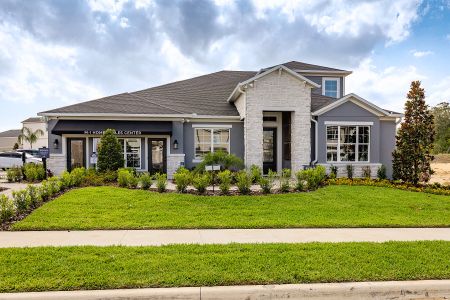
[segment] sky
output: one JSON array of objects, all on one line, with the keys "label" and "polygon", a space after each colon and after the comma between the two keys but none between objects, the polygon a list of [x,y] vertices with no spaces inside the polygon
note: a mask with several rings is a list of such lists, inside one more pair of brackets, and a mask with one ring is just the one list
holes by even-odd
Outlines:
[{"label": "sky", "polygon": [[0,131],[19,128],[21,121],[42,111],[118,93],[129,92],[221,70],[255,70],[294,60],[354,71],[346,80],[346,93],[352,92],[386,109],[402,111],[411,80],[421,80],[426,93],[426,102],[431,105],[450,100],[450,0],[419,1],[409,0],[364,1],[348,0],[247,0],[176,1],[162,0],[46,0],[20,1],[0,0]]}]

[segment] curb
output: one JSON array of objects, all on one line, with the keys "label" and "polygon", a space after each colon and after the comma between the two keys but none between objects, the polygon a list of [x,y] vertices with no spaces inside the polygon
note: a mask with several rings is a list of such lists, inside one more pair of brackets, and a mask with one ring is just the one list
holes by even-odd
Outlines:
[{"label": "curb", "polygon": [[422,281],[395,281],[373,282],[329,283],[301,284],[273,285],[238,286],[198,287],[170,288],[153,288],[131,289],[105,290],[79,291],[38,292],[26,293],[12,293],[0,294],[0,299],[9,300],[29,299],[34,300],[46,299],[50,300],[57,299],[70,300],[115,299],[156,299],[160,300],[169,299],[199,300],[240,299],[250,300],[257,299],[377,299],[450,299],[450,280],[424,280]]}]

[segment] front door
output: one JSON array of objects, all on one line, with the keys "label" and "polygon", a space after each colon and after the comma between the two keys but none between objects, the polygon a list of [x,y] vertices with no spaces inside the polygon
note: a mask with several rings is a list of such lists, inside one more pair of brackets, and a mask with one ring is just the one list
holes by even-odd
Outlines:
[{"label": "front door", "polygon": [[277,171],[277,146],[276,148],[277,142],[277,128],[272,128],[264,127],[263,132],[263,174],[267,174],[269,170]]},{"label": "front door", "polygon": [[85,144],[86,140],[82,138],[68,138],[67,141],[67,170],[70,171],[74,169],[75,168],[81,167],[85,167],[86,165],[86,148]]},{"label": "front door", "polygon": [[167,144],[166,139],[160,138],[152,138],[148,140],[149,157],[148,158],[149,167],[148,170],[150,174],[161,173],[166,173],[167,171],[166,162],[167,164]]}]

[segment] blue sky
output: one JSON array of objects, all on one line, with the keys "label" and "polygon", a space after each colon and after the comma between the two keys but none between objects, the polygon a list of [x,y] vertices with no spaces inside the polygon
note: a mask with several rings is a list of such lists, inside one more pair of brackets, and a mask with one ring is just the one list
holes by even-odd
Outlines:
[{"label": "blue sky", "polygon": [[117,93],[136,90],[224,69],[243,70],[254,70],[292,60],[296,60],[351,70],[355,72],[347,78],[346,93],[353,92],[385,108],[402,111],[410,80],[422,79],[429,105],[450,100],[450,0],[421,1],[403,0],[394,1],[318,0],[291,1],[251,0],[172,1],[156,0],[81,0],[77,1],[51,0],[19,1],[1,0],[0,8],[0,131],[20,127],[20,121],[41,111]]}]

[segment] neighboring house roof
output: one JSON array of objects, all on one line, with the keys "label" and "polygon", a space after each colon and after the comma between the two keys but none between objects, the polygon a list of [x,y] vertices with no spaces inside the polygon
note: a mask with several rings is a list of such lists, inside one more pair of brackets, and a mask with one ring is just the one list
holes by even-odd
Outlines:
[{"label": "neighboring house roof", "polygon": [[0,132],[0,137],[7,137],[16,138],[20,135],[22,131],[19,129],[12,129],[14,130],[9,130],[2,132]]},{"label": "neighboring house roof", "polygon": [[125,93],[102,98],[51,110],[40,113],[40,115],[89,113],[94,114],[114,114],[169,115],[190,114],[220,116],[237,116],[239,115],[234,105],[227,102],[227,99],[238,83],[246,80],[254,76],[257,72],[237,71],[222,71],[189,79],[175,82],[143,90],[130,93]]},{"label": "neighboring house roof", "polygon": [[338,100],[331,103],[317,110],[313,110],[312,114],[317,116],[327,112],[345,103],[350,101],[375,114],[375,115],[382,116],[387,117],[385,116],[392,117],[402,117],[403,115],[399,113],[394,112],[385,110],[368,101],[361,97],[353,93],[349,93],[351,94],[346,95]]},{"label": "neighboring house roof", "polygon": [[337,101],[337,99],[332,97],[326,96],[321,94],[311,93],[311,111],[315,111],[320,109],[332,103]]},{"label": "neighboring house roof", "polygon": [[44,122],[42,118],[40,117],[30,117],[32,118],[27,118],[27,119],[21,122],[22,123],[29,123]]}]

